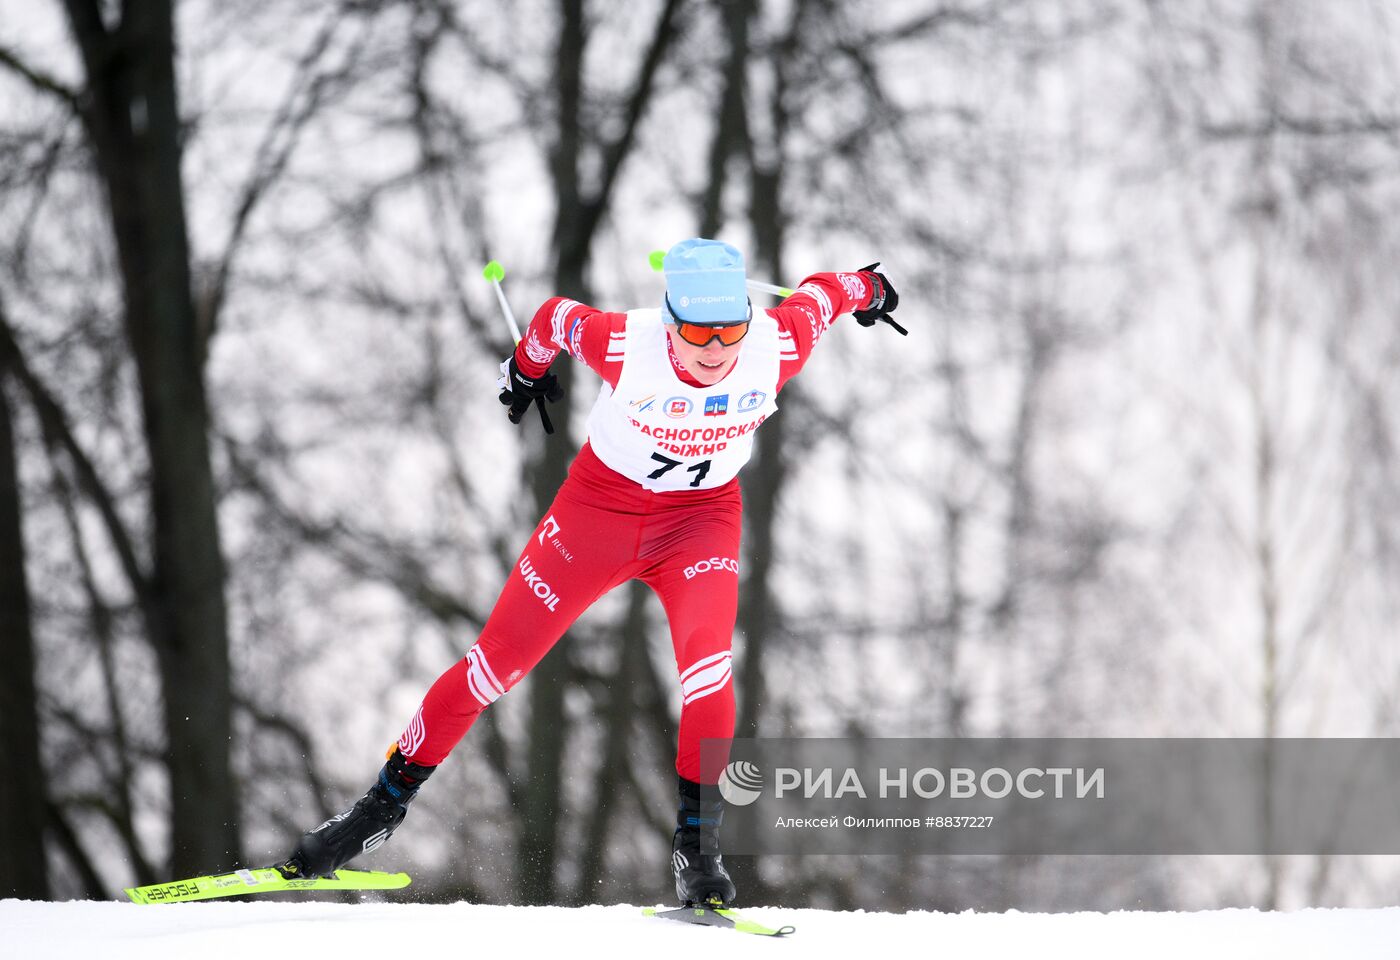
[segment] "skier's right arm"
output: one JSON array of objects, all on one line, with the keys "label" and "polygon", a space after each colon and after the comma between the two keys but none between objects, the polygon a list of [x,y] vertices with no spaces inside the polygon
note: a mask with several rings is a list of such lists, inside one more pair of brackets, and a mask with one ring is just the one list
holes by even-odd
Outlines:
[{"label": "skier's right arm", "polygon": [[532,379],[544,375],[560,352],[564,352],[583,362],[615,388],[622,366],[622,351],[627,314],[605,312],[568,298],[555,297],[546,301],[536,312],[515,351],[514,360],[521,373]]}]

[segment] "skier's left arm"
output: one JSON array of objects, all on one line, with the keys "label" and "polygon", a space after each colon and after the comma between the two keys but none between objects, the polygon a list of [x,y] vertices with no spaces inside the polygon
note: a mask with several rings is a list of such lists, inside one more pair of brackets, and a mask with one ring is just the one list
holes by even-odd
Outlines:
[{"label": "skier's left arm", "polygon": [[906,336],[908,332],[888,315],[898,306],[898,296],[887,277],[875,271],[877,263],[858,271],[847,273],[819,273],[806,277],[793,294],[767,312],[779,323],[781,350],[779,386],[801,369],[818,341],[840,315],[850,312],[862,326],[869,326],[882,319]]}]

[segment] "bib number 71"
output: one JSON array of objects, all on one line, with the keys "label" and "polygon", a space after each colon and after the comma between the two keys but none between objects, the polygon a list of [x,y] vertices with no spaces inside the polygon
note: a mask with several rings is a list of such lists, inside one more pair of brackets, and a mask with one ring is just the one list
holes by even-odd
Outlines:
[{"label": "bib number 71", "polygon": [[[658,453],[652,452],[651,459],[660,462],[662,466],[648,474],[648,479],[658,479],[674,468],[681,466],[682,461],[670,459]],[[698,487],[711,468],[711,460],[707,459],[691,465],[685,468],[687,472],[695,473],[695,479],[689,483],[689,487]]]}]

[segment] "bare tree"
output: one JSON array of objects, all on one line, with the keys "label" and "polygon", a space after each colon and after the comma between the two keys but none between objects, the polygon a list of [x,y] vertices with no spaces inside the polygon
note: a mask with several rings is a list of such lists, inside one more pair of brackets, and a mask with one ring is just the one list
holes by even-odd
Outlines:
[{"label": "bare tree", "polygon": [[150,466],[151,570],[140,591],[152,642],[161,664],[171,788],[171,870],[189,874],[240,858],[237,792],[231,769],[232,697],[221,550],[208,439],[209,418],[204,381],[205,341],[194,310],[181,169],[181,123],[176,85],[173,9],[169,3],[126,4],[110,27],[96,0],[68,0],[67,11],[86,72],[81,115],[107,199],[121,274],[127,334],[141,389],[144,428]]},{"label": "bare tree", "polygon": [[0,300],[0,431],[0,654],[7,665],[0,686],[0,758],[6,769],[26,772],[0,795],[0,895],[25,899],[47,899],[50,893],[44,838],[47,818],[46,779],[42,774],[34,634],[26,566],[18,450],[8,389],[11,343],[3,304]]}]

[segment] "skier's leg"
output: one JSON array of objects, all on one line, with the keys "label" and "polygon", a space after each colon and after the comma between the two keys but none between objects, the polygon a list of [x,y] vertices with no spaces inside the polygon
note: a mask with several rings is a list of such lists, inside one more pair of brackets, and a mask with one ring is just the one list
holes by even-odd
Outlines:
[{"label": "skier's leg", "polygon": [[396,743],[400,752],[417,763],[433,767],[442,762],[485,709],[512,688],[545,655],[580,614],[615,583],[619,571],[630,558],[636,535],[624,533],[625,519],[557,499],[521,552],[481,633],[464,658],[447,669],[429,689],[421,705]]},{"label": "skier's leg", "polygon": [[617,582],[636,547],[635,525],[628,531],[628,519],[599,509],[571,496],[567,481],[517,560],[483,631],[466,656],[437,679],[392,751],[377,781],[353,808],[303,835],[295,852],[283,866],[284,873],[317,876],[332,872],[359,854],[384,843],[402,821],[421,784],[454,747],[481,712],[518,682],[548,651],[573,621],[600,595]]},{"label": "skier's leg", "polygon": [[678,524],[680,536],[673,537],[663,557],[644,578],[661,597],[670,624],[680,682],[682,702],[676,769],[678,776],[677,828],[673,836],[672,866],[678,899],[684,904],[731,903],[737,894],[719,853],[718,833],[724,807],[715,785],[723,768],[722,755],[708,755],[702,768],[699,743],[704,739],[730,739],[734,734],[735,710],[731,661],[731,642],[737,611],[740,516],[737,498],[698,509]]},{"label": "skier's leg", "polygon": [[682,697],[676,766],[677,775],[693,782],[716,783],[723,764],[701,771],[700,740],[732,738],[735,724],[735,700],[731,672],[731,643],[737,613],[739,540],[741,523],[737,501],[732,507],[722,504],[686,521],[684,537],[667,549],[665,558],[642,577],[659,595],[670,626]]}]

